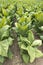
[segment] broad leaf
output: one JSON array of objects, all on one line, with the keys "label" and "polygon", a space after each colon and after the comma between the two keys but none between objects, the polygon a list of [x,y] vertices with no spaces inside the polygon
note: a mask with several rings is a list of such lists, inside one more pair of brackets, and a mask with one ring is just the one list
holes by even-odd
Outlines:
[{"label": "broad leaf", "polygon": [[2,12],[4,16],[8,16],[8,12],[7,9],[2,8]]},{"label": "broad leaf", "polygon": [[43,21],[43,12],[38,12],[35,14],[35,18],[39,21]]},{"label": "broad leaf", "polygon": [[13,39],[10,38],[6,39],[2,41],[0,41],[0,55],[3,56],[7,57],[8,50],[10,45],[12,45],[12,40]]},{"label": "broad leaf", "polygon": [[43,31],[43,26],[42,26],[38,28],[41,29],[39,30]]},{"label": "broad leaf", "polygon": [[28,39],[32,44],[34,40],[34,36],[32,31],[29,31],[28,35]]},{"label": "broad leaf", "polygon": [[23,44],[21,44],[21,49],[26,50],[27,50],[27,47]]},{"label": "broad leaf", "polygon": [[0,63],[3,63],[5,59],[4,58],[3,56],[0,56]]},{"label": "broad leaf", "polygon": [[8,25],[3,26],[0,30],[0,34],[2,40],[4,37],[8,37],[9,35],[9,27],[11,26]]},{"label": "broad leaf", "polygon": [[20,40],[23,42],[27,42],[25,43],[30,44],[30,42],[26,37],[22,37],[20,34]]},{"label": "broad leaf", "polygon": [[43,35],[40,35],[40,39],[43,40]]},{"label": "broad leaf", "polygon": [[4,17],[3,17],[0,23],[0,28],[2,28],[7,22],[6,18]]},{"label": "broad leaf", "polygon": [[36,58],[43,57],[43,53],[39,50],[36,48],[35,51],[36,53],[35,54]]},{"label": "broad leaf", "polygon": [[23,61],[26,63],[30,62],[29,61],[29,55],[27,54],[22,54]]},{"label": "broad leaf", "polygon": [[35,51],[33,47],[29,46],[27,48],[28,53],[30,57],[30,62],[32,63],[35,59]]},{"label": "broad leaf", "polygon": [[41,46],[42,44],[42,40],[37,40],[33,41],[34,42],[30,45],[33,46]]}]

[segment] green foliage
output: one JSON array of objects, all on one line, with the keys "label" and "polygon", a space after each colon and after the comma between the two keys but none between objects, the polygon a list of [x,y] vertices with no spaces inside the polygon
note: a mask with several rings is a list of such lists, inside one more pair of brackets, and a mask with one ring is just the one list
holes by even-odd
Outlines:
[{"label": "green foliage", "polygon": [[12,45],[12,38],[7,38],[9,39],[6,39],[2,41],[0,41],[0,55],[6,57],[7,57],[8,50],[10,45]]},{"label": "green foliage", "polygon": [[3,63],[5,59],[4,58],[3,56],[0,56],[0,62]]},{"label": "green foliage", "polygon": [[7,55],[9,59],[12,59],[13,58],[13,54],[9,48],[8,54],[9,55]]},{"label": "green foliage", "polygon": [[[18,21],[18,22],[15,23],[16,28],[15,29],[18,34],[26,35],[29,29],[30,31],[31,28],[31,16],[26,17],[28,16],[26,15],[25,17],[25,13]],[[26,31],[27,31],[27,32],[26,33]]]},{"label": "green foliage", "polygon": [[[42,45],[42,41],[41,40],[37,40],[37,38],[35,41],[34,36],[31,30],[30,32],[29,30],[28,37],[24,37],[20,35],[20,39],[19,37],[18,42],[20,49],[20,50],[23,50],[23,52],[21,51],[21,54],[24,61],[26,63],[29,61],[31,63],[36,59],[34,58],[38,58],[43,56],[43,54],[39,49],[38,51],[37,46],[41,46]],[[28,57],[26,61],[25,58],[27,57]],[[26,53],[26,57],[25,55]]]},{"label": "green foliage", "polygon": [[[25,63],[29,63],[28,62],[32,63],[35,59],[36,58],[42,57],[43,55],[43,54],[40,50],[39,51],[37,47],[42,45],[42,41],[40,41],[43,40],[43,0],[12,0],[14,1],[10,0],[0,0],[0,60],[1,58],[0,62],[3,63],[5,59],[5,57],[9,57],[9,59],[12,59],[13,54],[12,53],[10,49],[10,47],[12,44],[13,39],[11,38],[14,36],[10,35],[13,33],[11,33],[13,28],[16,32],[18,37],[18,44],[20,49],[21,55]],[[38,36],[39,35],[41,40],[38,40],[38,38],[36,41],[34,35],[32,31],[33,30],[37,31]],[[15,24],[15,29],[14,27]]]},{"label": "green foliage", "polygon": [[[16,0],[16,11],[15,15],[17,20],[16,21],[15,26],[15,30],[17,34],[18,40],[18,44],[20,49],[21,55],[25,63],[29,63],[28,62],[32,63],[35,59],[36,58],[42,57],[43,55],[43,54],[40,50],[39,51],[37,47],[42,45],[43,35],[43,9],[42,4],[43,6],[43,1],[41,0],[40,1],[36,0],[27,0],[29,1],[25,0],[20,1],[22,0]],[[32,32],[34,30],[38,32],[36,33],[40,36],[41,40],[37,39],[35,41],[35,38],[33,32]],[[18,6],[18,4],[19,4],[19,5]],[[27,57],[27,58],[26,59],[26,57]],[[32,30],[32,31],[31,31],[31,30]]]},{"label": "green foliage", "polygon": [[[12,45],[13,41],[13,36],[11,36],[11,30],[12,32],[11,28],[12,30],[12,25],[13,21],[12,23],[13,12],[15,7],[14,8],[14,3],[12,6],[11,2],[12,4],[13,2],[10,1],[12,0],[7,1],[9,0],[0,0],[0,64],[4,62],[6,57],[9,57],[7,58],[12,59],[13,55],[11,51],[12,50],[9,50]],[[11,12],[12,10],[12,14]]]},{"label": "green foliage", "polygon": [[[42,38],[43,37],[43,12],[41,11],[40,12],[37,12],[32,15],[35,17],[33,19],[34,20],[33,23],[34,25],[33,26],[34,26],[34,28],[40,37],[40,39],[42,39],[43,40],[43,38]],[[41,36],[42,36],[42,37]]]},{"label": "green foliage", "polygon": [[22,57],[25,63],[28,63],[29,61],[29,56],[26,54],[22,54]]}]

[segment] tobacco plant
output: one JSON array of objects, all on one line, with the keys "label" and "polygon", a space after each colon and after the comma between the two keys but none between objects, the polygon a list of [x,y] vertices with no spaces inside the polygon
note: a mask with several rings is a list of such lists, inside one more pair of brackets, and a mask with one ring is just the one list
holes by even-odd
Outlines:
[{"label": "tobacco plant", "polygon": [[[35,60],[35,58],[43,57],[43,53],[40,50],[38,50],[38,47],[42,45],[42,41],[38,39],[36,39],[34,38],[34,35],[33,33],[32,30],[34,30],[35,29],[35,31],[37,31],[37,29],[39,29],[37,33],[39,34],[38,32],[40,31],[40,34],[41,34],[41,32],[43,32],[42,30],[43,30],[43,20],[42,20],[43,18],[41,19],[41,17],[43,17],[43,14],[42,13],[39,13],[40,11],[42,11],[43,8],[41,6],[41,5],[43,5],[43,4],[42,4],[39,2],[38,4],[37,1],[36,2],[34,0],[30,1],[28,0],[28,2],[25,0],[25,1],[18,1],[16,2],[17,5],[16,5],[17,10],[15,14],[17,20],[15,24],[16,27],[15,27],[15,30],[17,34],[17,37],[18,37],[18,44],[20,49],[20,54],[21,54],[22,58],[24,60],[25,63],[28,63],[29,62],[32,63]],[[40,6],[39,6],[39,3],[40,3]],[[37,14],[39,14],[39,16]],[[42,20],[41,22],[40,20]],[[37,3],[37,6],[36,3]],[[34,2],[32,3],[32,2]],[[42,2],[42,1],[41,1]],[[19,5],[18,5],[19,4]],[[41,26],[42,26],[42,27]],[[37,29],[36,28],[37,28]],[[43,34],[42,34],[43,35]]]},{"label": "tobacco plant", "polygon": [[[22,57],[22,58],[26,64],[27,63],[29,62],[32,63],[35,59],[36,58],[43,57],[43,53],[37,48],[42,45],[42,41],[40,41],[43,40],[43,1],[41,0],[12,0],[14,1],[10,0],[0,0],[0,62],[3,63],[5,59],[5,58],[9,57],[7,58],[12,58],[12,56],[13,56],[11,51],[10,48],[12,45],[14,37],[13,36],[15,35],[12,36],[13,33],[11,33],[13,29],[14,30],[15,30],[17,34],[18,44],[20,49],[20,53]],[[38,40],[40,39],[35,39],[34,35],[33,30],[37,31],[36,35],[37,33],[38,35],[39,36],[41,40]]]},{"label": "tobacco plant", "polygon": [[[13,42],[14,39],[13,39],[13,36],[11,35],[11,32],[13,27],[12,27],[12,23],[13,23],[12,17],[13,17],[13,10],[15,13],[14,8],[15,8],[13,3],[13,5],[12,4],[9,4],[9,5],[5,5],[6,4],[5,1],[2,1],[2,3],[0,4],[0,64],[4,62],[6,58],[12,59],[13,56],[12,52],[11,52],[10,47],[12,46]],[[12,10],[12,13],[11,13]],[[3,3],[4,2],[4,3]],[[4,5],[5,5],[5,6]]]},{"label": "tobacco plant", "polygon": [[34,29],[36,30],[37,34],[40,38],[42,41],[43,39],[43,12],[41,11],[37,12],[32,15],[34,16],[32,21]]},{"label": "tobacco plant", "polygon": [[[29,28],[25,29],[26,30],[28,29],[28,31],[23,32],[24,30],[23,30],[24,28],[22,28],[23,26],[21,26],[19,27],[18,24],[21,24],[19,23],[17,24],[16,22],[16,31],[18,35],[18,44],[20,49],[20,53],[25,63],[27,63],[29,62],[32,63],[35,60],[35,58],[38,58],[43,56],[43,53],[41,51],[37,49],[37,47],[42,45],[42,41],[38,39],[35,40],[34,36],[31,30],[29,30]],[[20,29],[21,27],[22,29]],[[21,30],[22,30],[22,31]],[[23,33],[23,34],[22,34]],[[24,35],[23,35],[24,34]]]}]

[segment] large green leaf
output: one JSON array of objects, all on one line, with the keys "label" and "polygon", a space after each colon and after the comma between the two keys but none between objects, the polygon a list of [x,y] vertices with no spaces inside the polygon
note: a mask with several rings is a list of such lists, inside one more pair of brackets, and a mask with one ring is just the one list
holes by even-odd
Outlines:
[{"label": "large green leaf", "polygon": [[32,63],[35,59],[35,49],[33,47],[29,46],[27,48],[28,53],[30,57],[30,62]]},{"label": "large green leaf", "polygon": [[3,56],[7,57],[8,50],[10,45],[12,45],[12,38],[7,38],[9,39],[6,39],[2,41],[0,41],[0,55]]},{"label": "large green leaf", "polygon": [[34,36],[32,31],[30,30],[28,34],[28,39],[32,44],[34,40]]},{"label": "large green leaf", "polygon": [[36,48],[35,51],[36,53],[35,54],[36,58],[43,57],[43,53],[39,50]]},{"label": "large green leaf", "polygon": [[42,40],[37,40],[33,41],[33,42],[31,46],[41,46],[42,44]]},{"label": "large green leaf", "polygon": [[23,44],[22,43],[20,48],[24,50],[27,50],[27,47]]},{"label": "large green leaf", "polygon": [[27,42],[25,43],[30,44],[30,42],[26,37],[22,37],[20,34],[20,40],[23,42]]},{"label": "large green leaf", "polygon": [[29,55],[25,54],[22,54],[23,61],[26,63],[30,62],[29,61]]},{"label": "large green leaf", "polygon": [[43,12],[38,12],[35,14],[35,18],[39,21],[43,21]]},{"label": "large green leaf", "polygon": [[2,40],[4,37],[8,37],[9,35],[9,27],[11,26],[8,25],[3,26],[0,30],[0,36]]},{"label": "large green leaf", "polygon": [[7,22],[6,18],[3,16],[3,18],[1,20],[0,24],[0,28],[2,28]]},{"label": "large green leaf", "polygon": [[34,48],[30,46],[28,46],[27,49],[28,53],[30,57],[30,61],[31,63],[36,59],[34,58],[38,58],[43,57],[43,53],[39,50],[36,48]]},{"label": "large green leaf", "polygon": [[41,29],[39,30],[43,31],[43,26],[42,26],[38,28]]},{"label": "large green leaf", "polygon": [[8,12],[7,9],[2,8],[2,12],[4,16],[8,16]]},{"label": "large green leaf", "polygon": [[40,39],[43,40],[43,35],[40,35]]},{"label": "large green leaf", "polygon": [[3,56],[0,56],[0,63],[3,63],[5,59],[4,58]]}]

